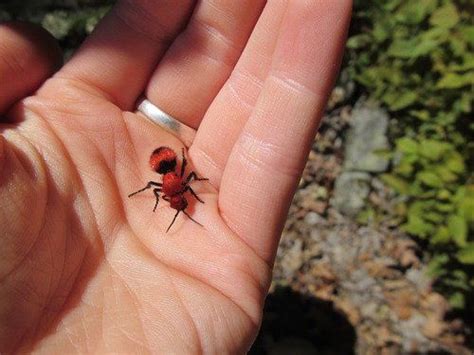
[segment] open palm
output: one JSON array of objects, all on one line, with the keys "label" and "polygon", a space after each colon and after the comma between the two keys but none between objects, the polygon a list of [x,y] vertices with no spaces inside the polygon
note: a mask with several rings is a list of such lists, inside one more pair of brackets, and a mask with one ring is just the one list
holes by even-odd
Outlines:
[{"label": "open palm", "polygon": [[[339,63],[350,12],[350,1],[279,0],[211,1],[144,1],[120,1],[76,54],[60,71],[43,83],[34,96],[19,99],[49,74],[48,58],[37,48],[36,74],[16,73],[14,88],[0,81],[0,109],[17,102],[4,118],[0,139],[0,226],[0,352],[37,350],[50,353],[83,352],[244,353],[258,332],[264,299],[271,279],[271,269],[283,223]],[[181,214],[169,232],[165,233],[175,213],[163,200],[153,214],[154,197],[150,190],[127,199],[127,195],[159,177],[148,168],[148,156],[158,146],[168,146],[180,153],[182,142],[132,111],[141,93],[160,108],[197,130],[196,138],[187,152],[189,169],[211,180],[191,183],[205,204],[191,202],[187,211],[202,227]],[[18,37],[14,29],[3,26],[2,33]],[[10,75],[4,67],[4,79]]]}]

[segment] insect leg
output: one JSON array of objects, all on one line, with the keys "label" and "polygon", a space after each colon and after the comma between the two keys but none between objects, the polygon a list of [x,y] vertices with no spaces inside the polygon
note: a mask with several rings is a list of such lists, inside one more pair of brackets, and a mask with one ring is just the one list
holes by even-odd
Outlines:
[{"label": "insect leg", "polygon": [[184,190],[184,192],[189,191],[199,202],[204,203],[204,201],[196,194],[192,188],[188,185]]},{"label": "insect leg", "polygon": [[147,185],[143,188],[128,195],[128,197],[132,197],[134,195],[144,191],[150,188],[155,187],[162,187],[162,184],[157,182],[151,181],[149,181]]},{"label": "insect leg", "polygon": [[178,215],[181,211],[179,210],[178,209],[171,223],[168,228],[167,227],[166,234],[170,229],[171,227],[174,223]]},{"label": "insect leg", "polygon": [[158,205],[159,201],[159,192],[161,192],[161,189],[157,188],[156,188],[152,190],[154,191],[153,192],[155,196],[156,200],[153,210],[154,213]]},{"label": "insect leg", "polygon": [[186,179],[186,184],[187,184],[193,180],[200,181],[206,181],[210,179],[206,178],[199,178],[195,172],[194,171],[190,173]]},{"label": "insect leg", "polygon": [[181,167],[180,176],[182,178],[184,176],[185,168],[187,164],[187,160],[185,156],[184,149],[183,147],[182,149],[182,163]]},{"label": "insect leg", "polygon": [[203,226],[203,225],[192,218],[187,212],[183,210],[183,213],[191,220],[197,224],[201,226]]}]

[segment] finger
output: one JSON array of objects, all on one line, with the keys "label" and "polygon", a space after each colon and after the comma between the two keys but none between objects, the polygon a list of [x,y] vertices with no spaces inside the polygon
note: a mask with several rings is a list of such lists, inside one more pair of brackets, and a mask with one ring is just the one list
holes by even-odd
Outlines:
[{"label": "finger", "polygon": [[339,64],[350,16],[351,2],[344,0],[332,1],[296,0],[290,2],[283,22],[272,65],[253,113],[245,125],[230,155],[223,175],[219,199],[219,206],[223,216],[231,228],[266,261],[272,262],[286,214],[312,142]]},{"label": "finger", "polygon": [[179,119],[183,123],[196,128],[200,122],[210,104],[233,69],[263,8],[265,0],[243,0],[239,1],[229,0],[204,0],[199,3],[184,32],[180,35],[166,54],[154,73],[146,92],[147,97],[166,112]]},{"label": "finger", "polygon": [[277,40],[282,19],[287,7],[288,0],[275,0],[267,3],[243,52],[233,72],[210,106],[201,124],[189,153],[195,163],[202,171],[206,171],[206,175],[214,186],[219,186],[223,171],[232,147],[251,113],[256,102],[271,64],[272,57]]},{"label": "finger", "polygon": [[124,110],[128,110],[132,108],[137,98],[143,90],[153,70],[173,39],[185,24],[194,6],[195,0],[169,0],[153,1],[141,0],[137,1],[121,0],[117,4],[105,18],[94,32],[58,75],[58,79],[72,80],[76,86],[85,90],[104,97],[116,104]]},{"label": "finger", "polygon": [[62,61],[62,56],[60,48],[52,36],[40,27],[32,24],[17,22],[10,22],[0,24],[0,113],[5,113],[9,107],[19,100],[32,93],[53,73],[58,69]]}]

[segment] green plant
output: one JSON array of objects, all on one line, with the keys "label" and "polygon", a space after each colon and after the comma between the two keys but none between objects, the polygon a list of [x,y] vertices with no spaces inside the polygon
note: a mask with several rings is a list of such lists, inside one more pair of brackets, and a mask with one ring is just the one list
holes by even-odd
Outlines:
[{"label": "green plant", "polygon": [[474,4],[472,0],[459,1],[447,0],[372,0],[369,5],[364,1],[355,1],[354,35],[348,40],[349,56],[349,69],[353,78],[374,98],[382,102],[397,122],[391,132],[395,150],[392,156],[393,169],[381,179],[406,199],[397,210],[401,212],[404,221],[402,227],[407,232],[425,242],[432,257],[430,270],[439,278],[439,286],[450,298],[454,306],[462,307],[474,289],[474,218],[473,143],[474,123],[472,119],[472,107],[474,99],[474,27],[473,22]]}]

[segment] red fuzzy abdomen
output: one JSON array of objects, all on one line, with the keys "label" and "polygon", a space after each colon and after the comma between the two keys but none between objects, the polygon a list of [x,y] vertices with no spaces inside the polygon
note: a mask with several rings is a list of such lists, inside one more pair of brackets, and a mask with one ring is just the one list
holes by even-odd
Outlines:
[{"label": "red fuzzy abdomen", "polygon": [[170,197],[177,195],[181,193],[183,189],[182,178],[177,175],[177,174],[173,172],[169,172],[171,173],[168,173],[163,176],[162,187],[162,192],[166,195]]},{"label": "red fuzzy abdomen", "polygon": [[177,164],[176,157],[176,153],[170,148],[163,146],[154,150],[150,157],[149,162],[151,169],[160,174],[165,174],[171,172],[175,169]]}]

